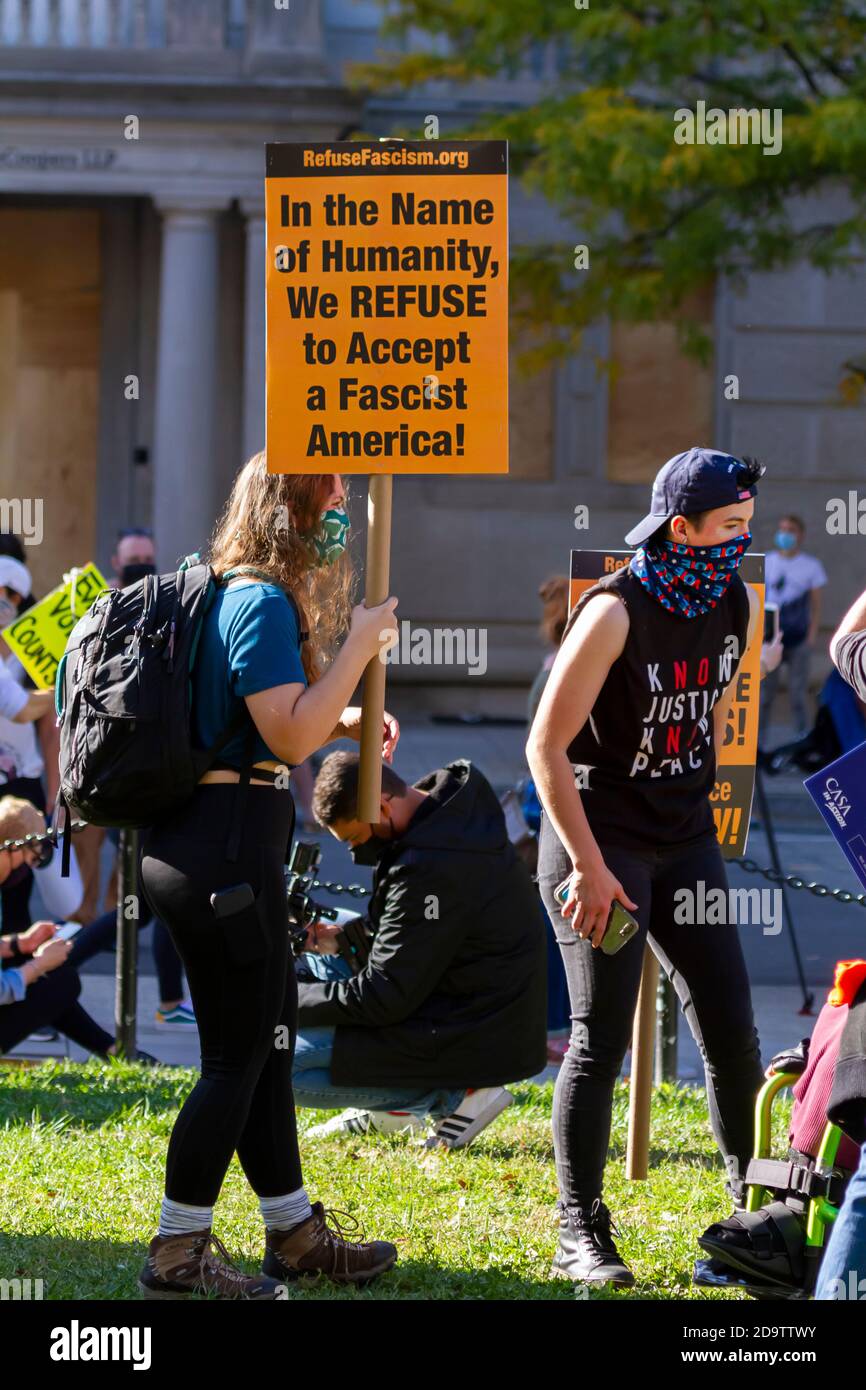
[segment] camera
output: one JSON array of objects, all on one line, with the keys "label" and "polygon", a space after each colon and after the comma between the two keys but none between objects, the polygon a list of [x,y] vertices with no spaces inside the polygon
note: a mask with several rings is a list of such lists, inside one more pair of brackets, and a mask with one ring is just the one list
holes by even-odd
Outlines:
[{"label": "camera", "polygon": [[321,905],[309,895],[321,858],[321,848],[316,844],[295,842],[285,872],[290,947],[296,959],[309,949],[307,935],[310,925],[322,921],[338,924],[341,929],[337,939],[338,953],[350,966],[355,974],[362,969],[369,955],[371,934],[364,918],[359,914]]}]

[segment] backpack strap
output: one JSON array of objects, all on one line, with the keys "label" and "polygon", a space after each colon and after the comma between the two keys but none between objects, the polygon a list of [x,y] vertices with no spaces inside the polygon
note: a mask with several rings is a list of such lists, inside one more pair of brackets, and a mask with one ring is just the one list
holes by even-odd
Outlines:
[{"label": "backpack strap", "polygon": [[56,849],[57,843],[57,826],[58,812],[63,811],[64,815],[63,838],[61,868],[61,878],[68,878],[70,873],[72,838],[72,831],[71,826],[72,812],[61,790],[58,795],[55,811],[55,822],[54,833],[52,843]]}]

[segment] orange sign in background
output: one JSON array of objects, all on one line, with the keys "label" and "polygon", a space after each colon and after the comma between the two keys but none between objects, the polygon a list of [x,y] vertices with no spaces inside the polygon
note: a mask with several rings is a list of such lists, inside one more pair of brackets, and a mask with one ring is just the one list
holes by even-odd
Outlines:
[{"label": "orange sign in background", "polygon": [[[710,797],[718,837],[724,858],[737,858],[745,854],[754,789],[760,695],[760,655],[763,636],[764,580],[764,555],[745,555],[739,569],[740,576],[758,595],[761,607],[753,638],[739,666],[731,702],[723,745],[718,753],[716,782]],[[634,551],[624,550],[573,550],[571,556],[569,610],[573,609],[580,596],[603,576],[614,572],[628,563]]]},{"label": "orange sign in background", "polygon": [[500,141],[424,141],[285,144],[267,146],[266,209],[267,233],[267,458],[270,472],[325,473],[500,473],[508,470],[508,303],[507,144]]}]

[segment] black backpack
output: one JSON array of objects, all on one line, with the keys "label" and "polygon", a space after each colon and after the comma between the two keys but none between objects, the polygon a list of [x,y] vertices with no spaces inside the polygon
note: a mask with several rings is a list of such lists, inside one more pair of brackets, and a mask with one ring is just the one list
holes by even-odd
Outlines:
[{"label": "black backpack", "polygon": [[[212,568],[193,557],[176,574],[148,575],[126,588],[102,593],[71,631],[56,677],[55,697],[60,733],[60,797],[67,809],[92,825],[120,828],[146,828],[191,798],[197,783],[225,745],[248,721],[243,709],[208,750],[193,747],[191,725],[191,677],[204,618],[221,584],[239,572],[229,570],[218,583]],[[64,863],[68,861],[69,835],[65,836]],[[297,605],[289,590],[284,589],[299,618]]]}]

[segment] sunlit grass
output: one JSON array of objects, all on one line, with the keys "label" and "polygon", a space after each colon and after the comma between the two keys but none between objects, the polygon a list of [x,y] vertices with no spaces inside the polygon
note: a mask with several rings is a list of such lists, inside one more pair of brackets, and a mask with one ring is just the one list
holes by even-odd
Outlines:
[{"label": "sunlit grass", "polygon": [[[196,1077],[192,1070],[95,1063],[50,1063],[31,1068],[0,1068],[0,1277],[42,1278],[47,1299],[134,1299],[145,1246],[155,1232],[162,1192],[166,1146],[178,1106]],[[573,1299],[572,1284],[548,1277],[556,1242],[555,1184],[550,1124],[552,1086],[515,1085],[516,1102],[467,1150],[423,1152],[402,1136],[304,1141],[302,1132],[325,1117],[321,1112],[299,1111],[305,1184],[310,1196],[359,1219],[368,1237],[389,1238],[400,1250],[398,1266],[365,1291],[339,1289],[323,1281],[290,1288],[290,1298]],[[699,1291],[690,1284],[697,1237],[711,1221],[729,1213],[723,1169],[710,1132],[704,1091],[682,1086],[661,1086],[653,1098],[650,1177],[646,1183],[627,1182],[623,1173],[629,1088],[617,1086],[605,1197],[621,1232],[620,1248],[636,1274],[636,1287],[628,1293],[598,1290],[590,1296],[645,1299],[738,1298],[745,1295]],[[256,1200],[234,1160],[216,1210],[215,1231],[242,1267],[255,1271],[263,1250],[262,1224]],[[780,1153],[789,1108],[779,1101],[775,1108]]]}]

